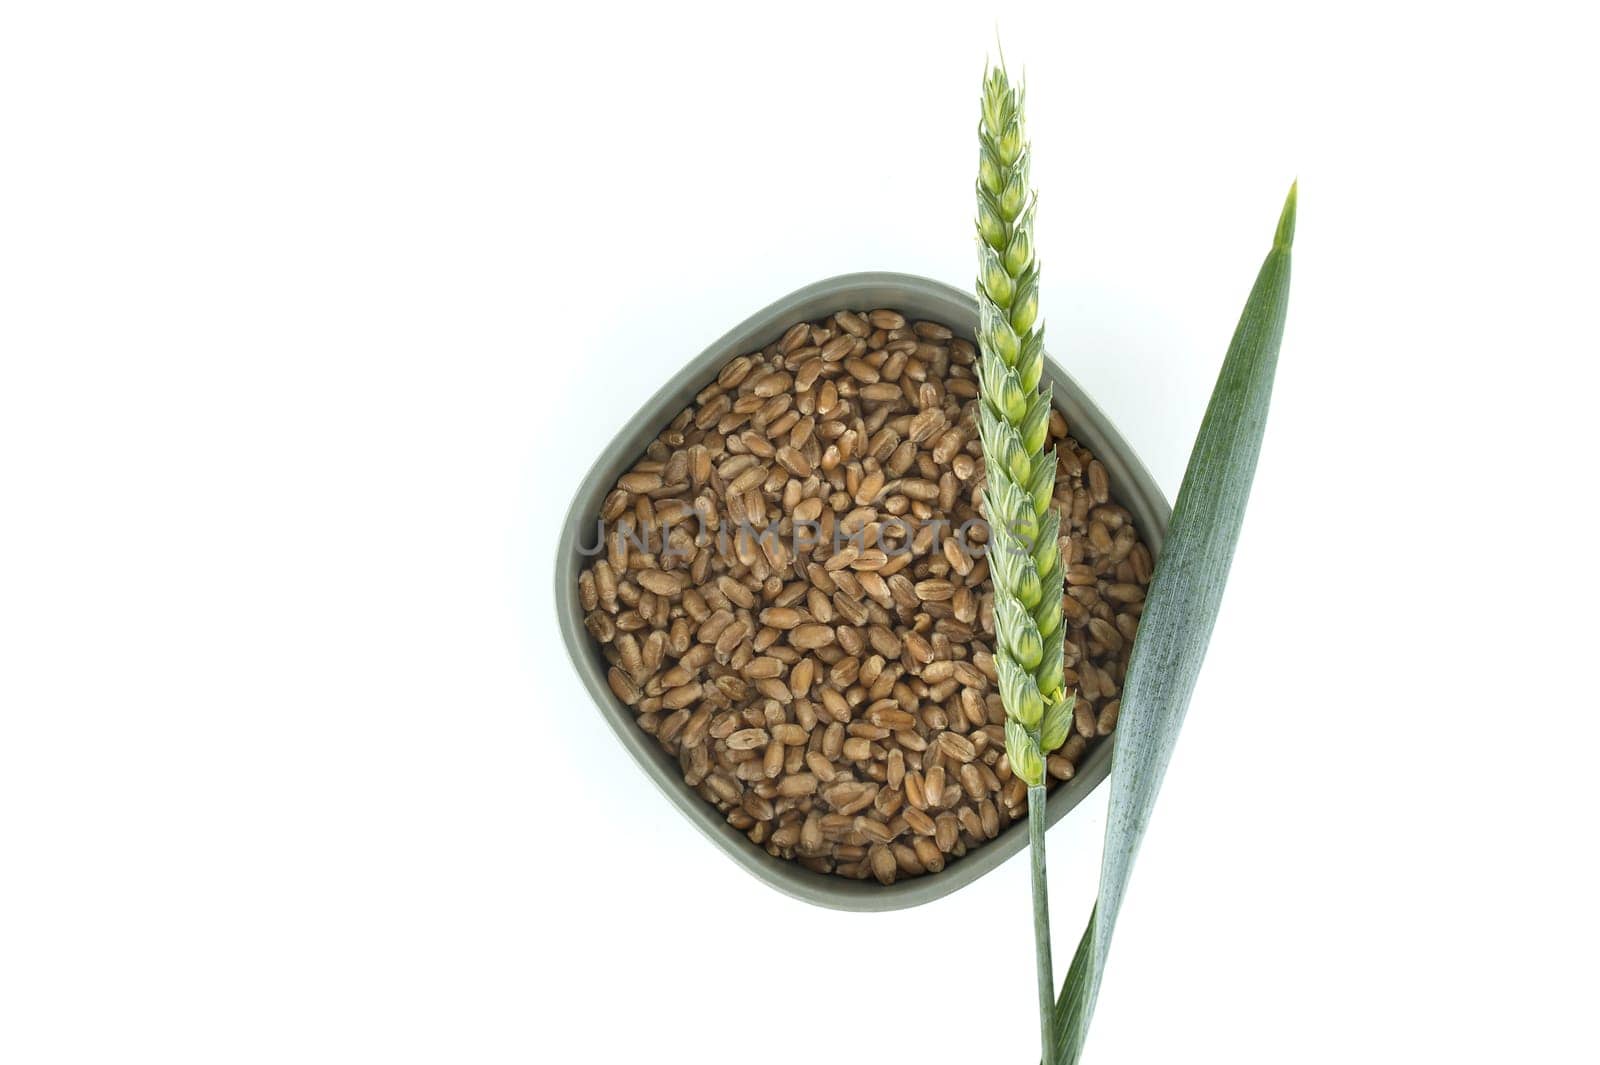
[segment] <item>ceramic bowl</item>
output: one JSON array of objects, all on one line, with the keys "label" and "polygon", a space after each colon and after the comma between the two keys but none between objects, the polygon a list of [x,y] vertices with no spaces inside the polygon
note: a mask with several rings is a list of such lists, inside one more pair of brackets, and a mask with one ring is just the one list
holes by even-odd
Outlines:
[{"label": "ceramic bowl", "polygon": [[[612,694],[606,679],[607,663],[583,625],[583,611],[576,595],[578,574],[590,561],[578,545],[595,543],[595,524],[604,497],[659,432],[734,356],[757,350],[776,340],[793,322],[823,318],[841,309],[892,308],[912,319],[928,319],[945,324],[970,340],[977,323],[976,303],[972,293],[914,275],[876,272],[844,275],[817,282],[781,298],[743,321],[673,374],[628,422],[590,467],[564,517],[555,568],[555,598],[559,625],[570,659],[596,707],[632,759],[666,797],[723,854],[777,890],[819,906],[855,911],[881,911],[915,906],[946,895],[979,878],[1019,852],[1026,845],[1026,819],[1015,821],[997,838],[950,862],[940,873],[898,880],[890,886],[816,873],[795,862],[772,857],[737,830],[684,782],[677,761],[635,724],[633,712]],[[1154,556],[1159,555],[1170,517],[1170,506],[1128,443],[1069,375],[1047,357],[1043,376],[1054,384],[1054,400],[1074,434],[1107,468],[1114,498],[1133,514],[1138,531]],[[1109,772],[1113,743],[1102,740],[1092,748],[1072,779],[1057,786],[1048,797],[1048,823],[1053,825],[1078,804]]]}]

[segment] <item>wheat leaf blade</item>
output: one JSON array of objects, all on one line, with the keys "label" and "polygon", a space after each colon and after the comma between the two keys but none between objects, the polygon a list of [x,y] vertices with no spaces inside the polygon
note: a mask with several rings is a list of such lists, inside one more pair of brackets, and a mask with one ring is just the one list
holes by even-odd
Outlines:
[{"label": "wheat leaf blade", "polygon": [[1059,1062],[1077,1062],[1097,998],[1110,942],[1127,884],[1207,649],[1239,534],[1259,454],[1287,310],[1297,193],[1291,186],[1270,251],[1253,286],[1223,364],[1194,447],[1144,609],[1123,688],[1113,763],[1098,901],[1057,1001],[1053,1028]]}]

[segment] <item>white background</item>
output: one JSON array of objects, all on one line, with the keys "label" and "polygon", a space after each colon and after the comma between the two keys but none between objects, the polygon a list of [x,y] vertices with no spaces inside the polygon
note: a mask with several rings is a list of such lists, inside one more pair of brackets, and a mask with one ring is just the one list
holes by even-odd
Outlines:
[{"label": "white background", "polygon": [[[834,273],[883,267],[968,283],[977,86],[998,25],[1013,70],[1026,69],[1050,342],[1174,495],[1212,380],[1292,177],[1302,181],[1293,298],[1265,451],[1222,618],[1121,921],[1088,1053],[1092,1062],[1592,1061],[1595,970],[1594,434],[1596,235],[1592,40],[1571,4],[878,4],[729,6],[469,4],[6,5],[0,35],[0,1060],[29,1062],[821,1060],[1033,1062],[1036,1050],[1025,865],[1020,859],[943,902],[886,916],[830,913],[776,896],[714,851],[656,794],[608,732],[558,649],[549,587],[555,528],[580,472],[658,383],[736,320],[795,287]],[[1050,835],[1059,969],[1088,911],[1103,826],[1103,793]]]}]

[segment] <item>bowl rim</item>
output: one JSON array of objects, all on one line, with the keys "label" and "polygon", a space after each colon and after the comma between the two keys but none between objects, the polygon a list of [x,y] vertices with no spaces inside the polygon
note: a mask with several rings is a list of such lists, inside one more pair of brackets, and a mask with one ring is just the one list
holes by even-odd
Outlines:
[{"label": "bowl rim", "polygon": [[[563,518],[553,576],[557,621],[570,663],[618,740],[665,797],[720,851],[753,876],[788,896],[822,907],[859,912],[879,912],[917,906],[945,896],[983,876],[1016,855],[1026,843],[1025,820],[1016,821],[993,840],[955,860],[939,873],[902,879],[888,885],[817,873],[794,861],[772,857],[735,828],[683,781],[677,762],[634,722],[634,713],[609,690],[604,659],[587,632],[577,594],[577,575],[591,556],[578,552],[585,528],[595,520],[605,495],[655,436],[732,357],[765,347],[792,323],[826,316],[841,308],[893,307],[913,318],[939,321],[971,341],[978,318],[974,294],[919,275],[875,270],[833,276],[799,288],[746,317],[675,372],[629,418],[583,475]],[[1046,354],[1044,378],[1054,386],[1053,405],[1063,413],[1073,434],[1106,466],[1116,501],[1132,512],[1141,536],[1157,558],[1171,517],[1171,507],[1133,448],[1075,380]],[[1073,777],[1053,789],[1047,803],[1047,826],[1056,824],[1109,774],[1116,734],[1094,745]]]}]

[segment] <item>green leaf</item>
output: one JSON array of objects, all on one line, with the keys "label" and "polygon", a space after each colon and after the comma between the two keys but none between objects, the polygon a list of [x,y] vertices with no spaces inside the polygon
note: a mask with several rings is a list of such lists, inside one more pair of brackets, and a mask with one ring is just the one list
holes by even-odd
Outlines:
[{"label": "green leaf", "polygon": [[1198,434],[1140,622],[1122,693],[1110,783],[1111,789],[1098,900],[1057,1001],[1054,1029],[1057,1062],[1076,1063],[1096,1002],[1109,946],[1131,871],[1189,703],[1217,615],[1256,468],[1287,309],[1297,193],[1292,185],[1270,251],[1248,298]]}]

